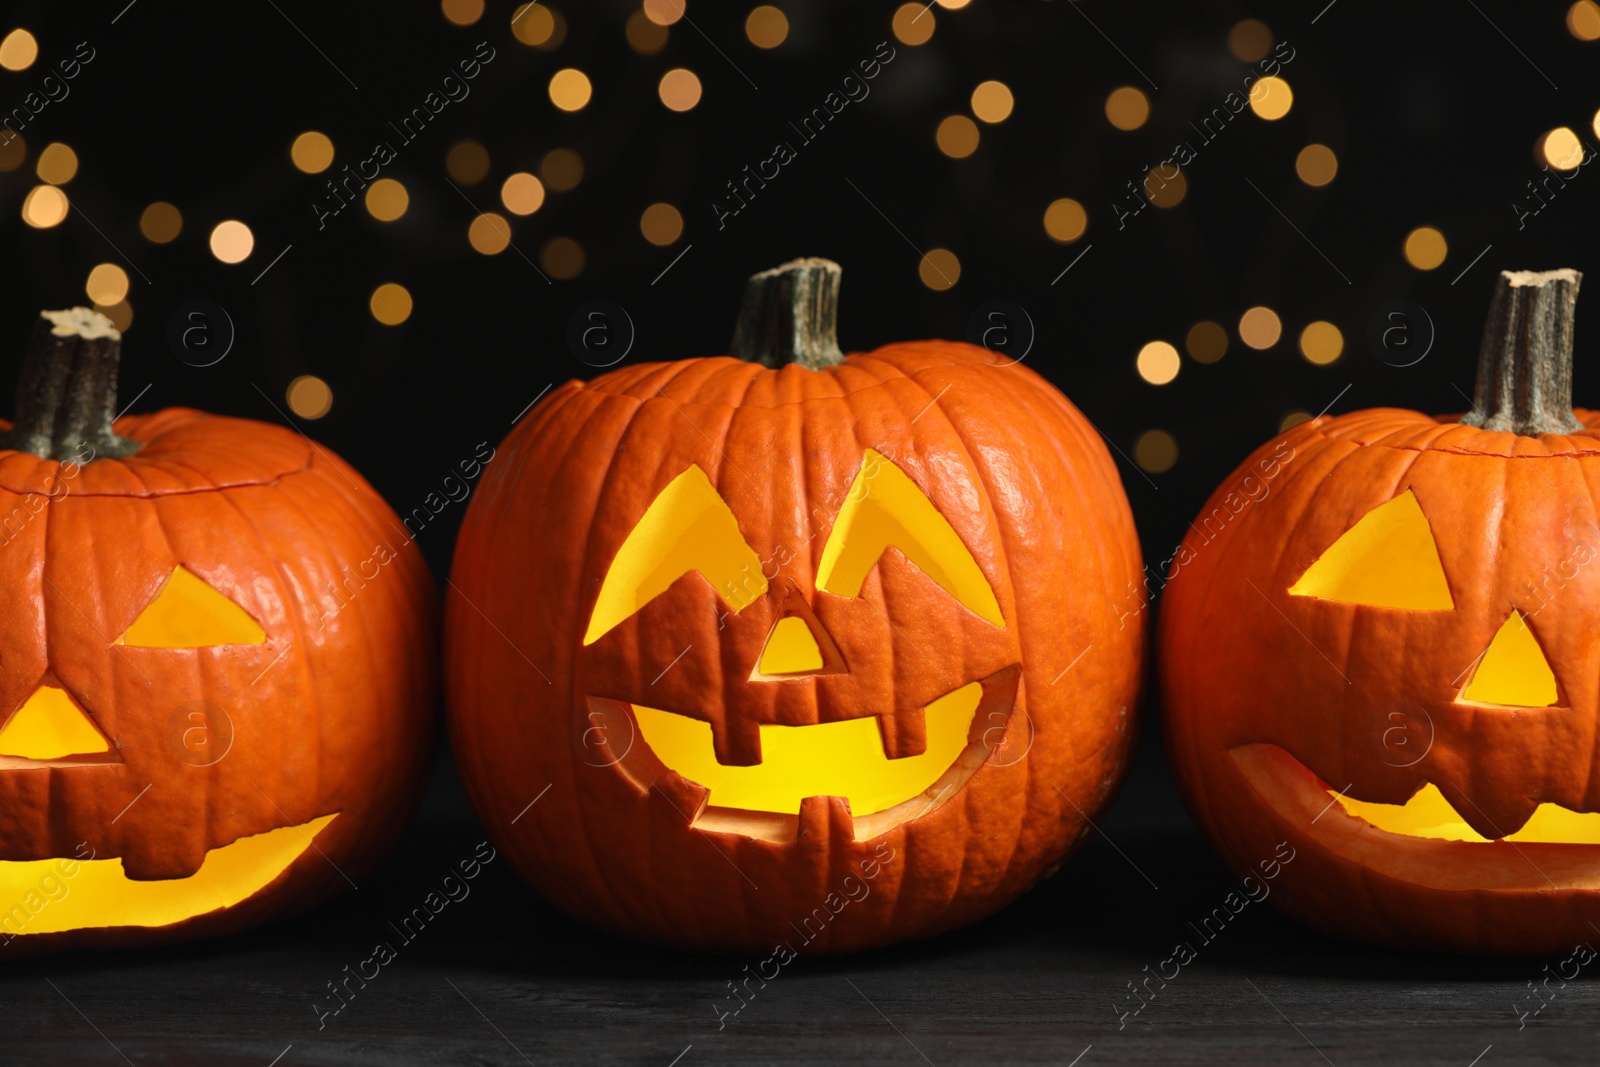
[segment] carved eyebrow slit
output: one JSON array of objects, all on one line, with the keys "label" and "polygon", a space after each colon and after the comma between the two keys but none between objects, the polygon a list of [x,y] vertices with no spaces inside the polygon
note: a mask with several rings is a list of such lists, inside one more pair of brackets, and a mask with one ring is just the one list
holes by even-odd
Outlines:
[{"label": "carved eyebrow slit", "polygon": [[668,589],[673,583],[692,570],[701,574],[736,613],[765,593],[768,586],[759,557],[744,539],[732,511],[698,465],[691,465],[662,489],[623,542],[605,576],[582,645],[590,645]]},{"label": "carved eyebrow slit", "polygon": [[994,592],[967,546],[929,499],[901,469],[877,451],[868,449],[823,550],[816,588],[829,593],[853,598],[859,596],[864,579],[888,547],[897,547],[920,570],[964,606],[997,627],[1006,626]]}]

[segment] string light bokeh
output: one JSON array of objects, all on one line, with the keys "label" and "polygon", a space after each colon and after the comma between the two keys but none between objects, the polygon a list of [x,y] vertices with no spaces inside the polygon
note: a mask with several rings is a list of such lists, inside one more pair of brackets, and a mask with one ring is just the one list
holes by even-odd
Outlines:
[{"label": "string light bokeh", "polygon": [[[596,373],[567,346],[567,317],[597,297],[625,307],[637,332],[629,360],[677,358],[724,349],[744,276],[798,255],[829,255],[846,267],[840,326],[847,349],[924,336],[969,337],[974,309],[995,297],[1025,308],[1036,336],[1025,363],[1060,384],[1112,442],[1153,552],[1177,534],[1200,494],[1258,442],[1333,402],[1459,408],[1493,270],[1585,264],[1586,164],[1600,138],[1600,4],[1582,0],[1545,11],[1394,15],[1394,32],[1377,40],[1337,5],[1313,23],[1300,7],[1273,3],[1231,21],[1173,4],[1154,14],[1051,0],[846,5],[629,0],[600,5],[443,0],[375,19],[351,10],[263,19],[253,47],[184,50],[218,25],[139,6],[99,35],[70,92],[0,145],[19,296],[9,311],[14,337],[37,308],[85,299],[130,326],[128,372],[152,383],[149,399],[313,426],[399,503],[427,490],[429,464],[491,437],[547,384]],[[41,11],[0,30],[0,89],[19,99],[88,36],[69,12]],[[198,298],[228,309],[236,349],[203,379],[166,350],[173,309]],[[1435,356],[1408,373],[1375,357],[1367,337],[1374,308],[1400,298],[1430,310]],[[1475,70],[1454,60],[1451,33],[1484,49]],[[138,122],[115,121],[123,103],[162,100]]]}]

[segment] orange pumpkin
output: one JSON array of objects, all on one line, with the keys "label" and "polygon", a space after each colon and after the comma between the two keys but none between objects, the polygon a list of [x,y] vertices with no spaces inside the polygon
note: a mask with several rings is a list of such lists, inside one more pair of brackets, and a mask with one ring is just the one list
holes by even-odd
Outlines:
[{"label": "orange pumpkin", "polygon": [[426,777],[433,693],[434,593],[419,552],[396,537],[396,517],[352,468],[299,434],[265,424],[176,409],[113,421],[120,337],[107,318],[83,308],[43,314],[21,378],[18,424],[0,442],[0,749],[0,959],[45,949],[142,945],[226,933],[304,909],[366,875],[405,826]]},{"label": "orange pumpkin", "polygon": [[1311,420],[1262,447],[1212,497],[1180,550],[1162,605],[1159,642],[1168,754],[1194,817],[1236,872],[1251,871],[1289,845],[1270,897],[1290,913],[1332,933],[1387,944],[1490,954],[1549,953],[1593,937],[1600,913],[1600,777],[1594,773],[1600,732],[1599,566],[1600,414],[1570,407],[1572,312],[1580,278],[1575,271],[1501,275],[1484,337],[1475,410],[1456,418],[1385,408]]},{"label": "orange pumpkin", "polygon": [[1112,461],[1092,426],[1043,378],[970,345],[939,341],[897,344],[844,357],[832,335],[839,268],[811,259],[753,277],[729,356],[633,366],[553,391],[508,436],[463,523],[446,610],[447,701],[454,749],[470,796],[494,843],[546,897],[597,927],[659,943],[697,949],[846,951],[944,931],[996,910],[1051,870],[1083,836],[1120,781],[1133,735],[1144,638],[1138,599],[1119,616],[1142,571],[1131,515]]}]

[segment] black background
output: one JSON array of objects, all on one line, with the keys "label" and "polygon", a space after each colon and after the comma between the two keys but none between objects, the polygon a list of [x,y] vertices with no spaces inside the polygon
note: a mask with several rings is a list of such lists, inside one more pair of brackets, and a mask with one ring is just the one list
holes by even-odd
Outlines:
[{"label": "black background", "polygon": [[[119,262],[133,278],[121,397],[139,412],[177,404],[283,423],[287,382],[312,372],[333,386],[332,412],[299,427],[352,462],[405,515],[552,383],[595,374],[566,343],[572,310],[593,298],[623,306],[638,333],[628,361],[676,359],[725,351],[744,277],[799,255],[826,255],[845,267],[840,337],[847,351],[903,339],[965,336],[974,309],[994,298],[1026,308],[1038,334],[1027,362],[1064,389],[1115,448],[1150,563],[1166,560],[1207,493],[1290,412],[1397,405],[1438,412],[1464,409],[1493,271],[1590,266],[1597,215],[1586,169],[1519,230],[1540,134],[1565,124],[1593,145],[1600,51],[1565,31],[1565,4],[1113,4],[976,0],[960,12],[933,8],[933,40],[913,49],[890,37],[891,3],[783,3],[792,31],[782,48],[763,53],[743,37],[748,5],[694,0],[659,55],[632,53],[622,29],[635,4],[560,2],[568,33],[555,50],[527,48],[510,34],[511,6],[494,1],[476,26],[452,26],[432,3],[60,4],[13,4],[4,27],[27,26],[41,42],[33,70],[0,73],[0,103],[9,109],[82,40],[97,56],[27,129],[28,163],[0,177],[0,343],[19,351],[38,309],[80,303],[91,266]],[[0,1062],[268,1063],[372,1062],[606,1063],[731,1062],[1071,1062],[1207,1062],[1550,1062],[1595,1051],[1594,999],[1580,980],[1523,1031],[1512,1009],[1547,961],[1491,963],[1412,957],[1334,943],[1259,907],[1122,1032],[1112,1005],[1231,884],[1189,824],[1166,777],[1152,700],[1139,765],[1099,835],[1064,873],[995,919],[937,941],[840,961],[805,960],[722,1032],[709,1005],[745,962],[680,957],[614,943],[549,911],[501,869],[323,1032],[309,1005],[389,914],[406,910],[481,837],[443,755],[424,813],[400,851],[366,887],[300,922],[210,946],[6,966],[10,1020]],[[1227,30],[1241,17],[1263,19],[1290,48],[1294,109],[1277,123],[1242,114],[1185,170],[1189,195],[1173,210],[1147,209],[1119,230],[1114,202],[1252,71],[1227,51]],[[412,202],[401,221],[380,224],[356,206],[317,226],[324,179],[293,168],[288,144],[307,128],[332,137],[339,167],[389,140]],[[897,49],[864,103],[852,105],[720,230],[711,203],[884,40]],[[1256,303],[1280,313],[1285,338],[1265,352],[1232,341],[1226,358],[1152,387],[1133,368],[1138,347],[1210,318],[1230,327]],[[513,250],[485,257],[466,241],[473,214],[497,208],[498,183],[557,146],[583,155],[584,181],[513,224]],[[1010,85],[1017,107],[964,161],[939,154],[933,130],[990,77]],[[64,224],[35,231],[19,215],[39,147],[70,143],[81,161]],[[1375,308],[1400,298],[1426,309],[1438,334],[1428,357],[1404,369],[1379,360],[1364,339]],[[238,335],[222,363],[195,369],[167,347],[168,318],[197,298],[225,307]],[[496,50],[470,93],[403,147],[388,130],[483,40]],[[488,180],[456,190],[446,181],[445,151],[460,138],[481,140],[493,161]],[[1293,341],[1310,320],[1332,320],[1347,339],[1343,358],[1321,367],[1300,358]],[[1089,208],[1088,232],[1072,245],[1051,242],[1040,223],[1046,204],[1069,195]],[[669,113],[655,97],[660,74],[683,65],[701,77],[705,98],[688,114]],[[205,235],[225,217],[249,223],[256,251],[236,267],[211,257]],[[1132,133],[1110,127],[1102,103],[1121,84],[1151,95],[1152,120]],[[1149,428],[1171,432],[1181,453],[1170,471],[1147,475],[1125,458]],[[155,199],[178,204],[186,227],[175,243],[155,247],[138,234],[139,212]],[[660,249],[641,238],[638,215],[655,201],[674,203],[687,221],[680,241]],[[464,505],[451,504],[417,538],[441,583]],[[576,280],[548,281],[534,265],[553,236],[579,241],[587,264]],[[586,71],[595,97],[575,115],[555,110],[545,86],[566,65]],[[1433,272],[1407,266],[1401,243],[1420,224],[1441,229],[1451,252]],[[417,306],[401,327],[376,324],[366,306],[375,285],[404,283]],[[1338,179],[1318,190],[1296,180],[1295,153],[1315,141],[1338,153]],[[960,256],[959,284],[935,293],[918,281],[919,253],[935,246]],[[1579,304],[1577,400],[1594,399],[1597,386]]]}]

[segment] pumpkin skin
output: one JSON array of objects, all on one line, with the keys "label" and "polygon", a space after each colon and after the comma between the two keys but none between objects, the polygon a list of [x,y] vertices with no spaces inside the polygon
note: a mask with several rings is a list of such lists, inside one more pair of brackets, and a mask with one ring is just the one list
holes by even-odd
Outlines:
[{"label": "pumpkin skin", "polygon": [[[1600,811],[1600,778],[1594,775],[1600,690],[1600,643],[1595,640],[1594,604],[1600,603],[1600,568],[1589,566],[1600,480],[1600,413],[1577,410],[1578,431],[1533,436],[1481,429],[1409,411],[1378,409],[1304,422],[1258,450],[1214,493],[1179,552],[1161,603],[1158,642],[1167,747],[1174,772],[1192,814],[1236,874],[1253,873],[1286,840],[1295,858],[1281,867],[1270,898],[1288,913],[1329,933],[1388,945],[1502,955],[1566,952],[1600,923],[1600,853],[1592,842],[1502,841],[1547,802],[1578,812]],[[1410,491],[1430,528],[1453,608],[1406,610],[1290,594],[1289,590],[1359,519]],[[1560,691],[1553,706],[1512,706],[1468,701],[1463,688],[1514,609],[1525,617]],[[1483,841],[1438,839],[1387,831],[1346,811],[1333,795],[1398,806],[1432,783]]]},{"label": "pumpkin skin", "polygon": [[[0,757],[0,882],[21,863],[87,857],[120,863],[127,880],[174,891],[221,849],[246,838],[335,817],[292,847],[294,859],[239,902],[161,925],[93,925],[53,930],[90,881],[86,865],[57,877],[67,892],[34,910],[19,895],[1,900],[0,959],[65,948],[119,948],[221,935],[305,910],[367,875],[405,827],[427,779],[435,683],[435,592],[419,552],[402,534],[393,512],[351,467],[297,433],[267,424],[172,409],[116,421],[116,432],[142,444],[134,455],[71,465],[19,451],[0,451],[0,509],[6,536],[0,551],[0,588],[10,609],[0,615],[0,705],[11,715],[46,677],[72,697],[112,747],[97,763]],[[261,643],[184,648],[140,647],[117,641],[155,600],[179,565],[246,612],[265,633]],[[219,710],[232,726],[220,759],[197,749],[224,740]],[[208,718],[187,718],[197,701]]]},{"label": "pumpkin skin", "polygon": [[[1121,780],[1134,736],[1144,642],[1140,556],[1130,512],[1111,458],[1091,425],[1035,373],[970,345],[932,341],[889,345],[822,369],[765,367],[725,356],[630,366],[555,390],[510,433],[463,521],[446,608],[446,689],[451,735],[463,781],[493,842],[543,895],[575,916],[613,933],[692,950],[844,952],[937,933],[991,914],[1052,870],[1085,835]],[[888,762],[922,752],[927,738],[914,710],[975,680],[987,680],[965,754],[982,740],[989,756],[913,815],[897,808],[868,825],[840,796],[807,796],[797,814],[773,817],[746,810],[708,824],[707,789],[660,762],[630,771],[629,762],[647,743],[626,710],[639,704],[710,722],[721,764],[761,765],[764,729],[877,719]],[[737,611],[699,572],[689,572],[590,644],[584,638],[615,557],[661,490],[693,465],[705,473],[770,580]],[[1004,626],[980,618],[891,545],[852,598],[817,589],[818,567],[870,449],[889,459],[949,524],[992,589]],[[830,672],[773,681],[751,677],[786,606],[801,611],[827,650]]]}]

